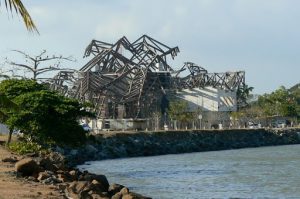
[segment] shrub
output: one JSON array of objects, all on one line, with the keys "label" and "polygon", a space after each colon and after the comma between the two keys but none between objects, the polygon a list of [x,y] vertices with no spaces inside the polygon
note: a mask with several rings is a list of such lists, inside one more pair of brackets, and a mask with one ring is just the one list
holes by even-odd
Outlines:
[{"label": "shrub", "polygon": [[9,149],[12,151],[17,153],[21,155],[25,154],[30,153],[36,152],[41,150],[42,147],[38,144],[33,142],[17,141],[19,142],[14,142],[9,145]]}]

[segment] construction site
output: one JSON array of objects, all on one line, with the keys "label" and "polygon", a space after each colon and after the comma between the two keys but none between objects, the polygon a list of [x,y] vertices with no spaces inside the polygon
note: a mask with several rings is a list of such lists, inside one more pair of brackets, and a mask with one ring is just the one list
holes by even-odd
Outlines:
[{"label": "construction site", "polygon": [[177,68],[172,66],[171,60],[175,58],[180,51],[178,47],[170,47],[146,35],[143,35],[132,43],[124,36],[114,43],[92,40],[85,50],[84,58],[88,60],[85,65],[78,70],[66,70],[58,72],[49,82],[52,89],[58,91],[68,97],[79,99],[82,102],[88,102],[93,104],[93,110],[96,114],[96,119],[86,121],[91,126],[94,131],[101,130],[129,130],[136,129],[140,130],[163,129],[177,129],[175,122],[170,120],[167,113],[168,103],[175,100],[183,100],[188,102],[189,112],[200,110],[197,117],[190,124],[186,124],[185,128],[211,128],[213,124],[220,124],[224,126],[228,125],[230,118],[229,113],[237,110],[240,104],[242,103],[237,95],[238,90],[245,86],[245,71],[223,72],[210,72],[206,69],[192,62],[184,62],[182,66]]}]

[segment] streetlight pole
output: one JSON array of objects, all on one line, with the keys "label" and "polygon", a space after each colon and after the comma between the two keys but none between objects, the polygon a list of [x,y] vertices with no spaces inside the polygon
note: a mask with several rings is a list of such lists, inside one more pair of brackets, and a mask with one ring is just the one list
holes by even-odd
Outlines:
[{"label": "streetlight pole", "polygon": [[200,129],[202,129],[202,116],[203,115],[199,114],[198,118],[200,122]]}]

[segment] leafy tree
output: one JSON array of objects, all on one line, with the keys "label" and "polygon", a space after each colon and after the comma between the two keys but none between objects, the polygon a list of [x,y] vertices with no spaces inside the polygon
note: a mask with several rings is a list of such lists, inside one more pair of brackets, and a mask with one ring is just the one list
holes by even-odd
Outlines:
[{"label": "leafy tree", "polygon": [[257,102],[253,102],[247,106],[242,108],[237,112],[232,112],[231,115],[232,119],[242,122],[242,123],[253,120],[267,120],[268,117],[278,116],[291,117],[300,117],[300,84],[294,86],[290,89],[286,89],[285,87],[281,86],[280,88],[269,94],[265,94],[259,97]]},{"label": "leafy tree", "polygon": [[298,84],[297,84],[291,88],[290,87],[289,91],[291,94],[296,103],[296,107],[297,117],[300,118],[300,83]]},{"label": "leafy tree", "polygon": [[[38,33],[38,31],[30,15],[27,10],[23,4],[21,0],[4,0],[7,10],[10,10],[10,12],[13,12],[14,9],[17,14],[20,14],[24,22],[27,29],[32,32],[34,31]],[[1,2],[1,0],[0,0],[0,4]]]},{"label": "leafy tree", "polygon": [[259,105],[264,111],[268,116],[288,116],[292,117],[297,116],[297,102],[295,98],[284,86],[281,87],[270,94],[264,94],[263,96],[259,97],[258,102]]},{"label": "leafy tree", "polygon": [[36,81],[27,79],[22,80],[16,79],[9,79],[7,80],[3,80],[0,84],[0,92],[5,93],[5,94],[9,99],[13,99],[16,98],[16,97],[26,93],[44,90],[47,90],[47,88],[45,85],[37,83]]},{"label": "leafy tree", "polygon": [[175,101],[171,101],[169,104],[168,112],[168,116],[169,116],[171,120],[176,121],[178,121],[185,124],[189,122],[190,121],[194,120],[195,116],[195,113],[189,111],[188,102],[182,100],[179,100]]},{"label": "leafy tree", "polygon": [[234,125],[240,125],[244,126],[245,124],[246,123],[250,121],[256,121],[256,122],[260,121],[266,117],[265,113],[264,112],[261,107],[254,103],[252,103],[236,112],[231,112],[230,116],[231,116],[233,124]]},{"label": "leafy tree", "polygon": [[58,144],[64,144],[77,145],[83,143],[85,140],[85,133],[82,127],[78,123],[78,119],[87,116],[91,118],[92,114],[86,111],[82,105],[76,100],[67,98],[56,93],[48,90],[43,85],[39,84],[32,80],[6,80],[0,83],[0,92],[7,94],[7,97],[14,101],[20,108],[20,109],[9,114],[8,119],[4,122],[11,128],[16,128],[22,131],[26,135],[41,143],[54,142]]}]

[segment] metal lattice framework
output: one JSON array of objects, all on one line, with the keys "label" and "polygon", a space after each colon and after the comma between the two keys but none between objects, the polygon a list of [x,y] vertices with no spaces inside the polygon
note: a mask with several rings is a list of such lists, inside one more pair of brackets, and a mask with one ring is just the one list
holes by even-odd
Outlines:
[{"label": "metal lattice framework", "polygon": [[[245,72],[243,71],[234,72],[214,73],[208,73],[208,71],[202,67],[195,64],[191,62],[186,62],[182,68],[182,69],[178,71],[174,78],[175,86],[176,87],[180,89],[184,89],[193,88],[199,87],[202,88],[210,86],[216,88],[233,91],[237,89],[245,84]],[[190,74],[182,78],[179,77],[179,74],[185,70],[188,69]]]},{"label": "metal lattice framework", "polygon": [[[179,51],[178,47],[171,48],[152,38],[146,35],[143,35],[131,44],[126,37],[123,37],[113,44],[95,40],[92,41],[85,50],[84,57],[93,57],[78,71],[60,71],[50,82],[52,89],[59,91],[67,96],[76,98],[82,101],[88,101],[94,104],[95,110],[100,118],[133,117],[146,117],[153,113],[155,107],[159,104],[162,97],[168,92],[174,90],[190,88],[211,86],[223,89],[235,90],[244,84],[245,78],[245,72],[209,73],[205,69],[190,62],[186,62],[182,68],[178,71],[174,70],[167,62],[168,57],[173,59]],[[188,69],[189,74],[184,77],[180,77],[180,73]]]}]

